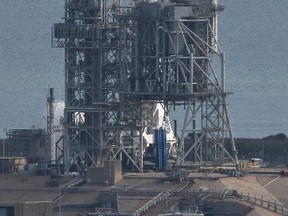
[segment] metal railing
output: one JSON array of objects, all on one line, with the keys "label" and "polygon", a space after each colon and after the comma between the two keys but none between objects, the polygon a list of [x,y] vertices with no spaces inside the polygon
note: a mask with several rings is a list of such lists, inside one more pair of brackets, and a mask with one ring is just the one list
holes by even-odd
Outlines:
[{"label": "metal railing", "polygon": [[159,202],[169,197],[172,193],[169,191],[165,191],[167,192],[162,192],[160,193],[141,207],[132,214],[134,216],[139,216],[143,213],[149,210],[149,208],[153,207],[154,206]]},{"label": "metal railing", "polygon": [[265,197],[254,194],[252,195],[248,193],[248,194],[239,193],[235,190],[225,188],[227,189],[221,190],[223,191],[213,190],[188,190],[188,189],[180,191],[178,194],[186,195],[202,197],[211,197],[220,199],[229,198],[234,198],[251,203],[251,204],[259,206],[263,208],[274,212],[283,215],[288,216],[288,210],[284,205],[280,204],[276,202],[278,201],[274,200],[273,201],[265,199]]},{"label": "metal railing", "polygon": [[263,199],[263,196],[255,195],[253,195],[253,196],[248,193],[249,194],[243,194],[241,191],[241,193],[236,195],[236,197],[241,198],[239,199],[244,200],[252,204],[259,206],[268,210],[273,211],[282,215],[288,215],[288,211],[286,207],[281,204],[277,203],[277,201],[276,200],[272,201]]}]

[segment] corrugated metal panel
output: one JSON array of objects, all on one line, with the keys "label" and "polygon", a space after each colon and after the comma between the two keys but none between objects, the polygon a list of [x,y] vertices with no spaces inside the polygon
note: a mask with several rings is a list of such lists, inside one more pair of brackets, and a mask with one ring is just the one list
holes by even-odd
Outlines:
[{"label": "corrugated metal panel", "polygon": [[53,216],[53,212],[52,203],[48,201],[40,201],[38,202],[30,202],[20,203],[15,206],[15,216]]}]

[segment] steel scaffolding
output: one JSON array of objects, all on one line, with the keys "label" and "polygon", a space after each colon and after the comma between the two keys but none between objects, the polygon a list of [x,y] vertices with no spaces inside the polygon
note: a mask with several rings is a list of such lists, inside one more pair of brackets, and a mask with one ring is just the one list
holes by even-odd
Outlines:
[{"label": "steel scaffolding", "polygon": [[[214,0],[188,0],[164,2],[146,2],[138,1],[125,5],[117,1],[87,0],[66,0],[65,7],[65,23],[54,24],[53,31],[53,47],[65,47],[65,131],[64,136],[66,163],[69,168],[72,164],[87,166],[101,164],[105,158],[118,158],[138,169],[143,171],[143,157],[146,147],[143,141],[143,129],[152,125],[151,117],[154,103],[161,103],[167,115],[173,107],[177,106],[185,108],[184,122],[178,145],[177,166],[188,162],[194,164],[217,164],[232,163],[237,164],[237,156],[227,108],[226,99],[228,93],[225,89],[225,59],[217,41],[217,16],[224,8]],[[229,137],[229,146],[223,141]],[[190,140],[185,139],[189,134]]]}]

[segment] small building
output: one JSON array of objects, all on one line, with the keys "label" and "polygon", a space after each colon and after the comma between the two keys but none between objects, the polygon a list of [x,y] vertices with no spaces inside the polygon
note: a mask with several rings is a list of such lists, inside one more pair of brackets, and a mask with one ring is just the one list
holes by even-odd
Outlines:
[{"label": "small building", "polygon": [[46,201],[37,201],[33,202],[13,203],[6,204],[4,203],[0,203],[0,215],[3,216],[43,216],[53,216],[53,206],[52,202]]},{"label": "small building", "polygon": [[43,129],[10,129],[6,131],[7,140],[5,138],[3,145],[6,145],[2,148],[6,150],[1,155],[8,157],[24,157],[28,159],[30,163],[35,163],[41,160],[50,160],[49,155],[50,151],[50,147],[47,143],[47,135]]},{"label": "small building", "polygon": [[0,215],[3,216],[53,216],[54,201],[59,197],[59,189],[47,185],[51,177],[45,176],[37,176],[8,174],[2,175],[0,173]]}]

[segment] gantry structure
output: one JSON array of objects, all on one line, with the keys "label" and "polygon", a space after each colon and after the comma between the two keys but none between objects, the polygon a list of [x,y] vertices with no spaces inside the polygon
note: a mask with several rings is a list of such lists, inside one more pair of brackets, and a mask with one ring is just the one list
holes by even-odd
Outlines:
[{"label": "gantry structure", "polygon": [[[142,171],[144,158],[147,144],[143,142],[143,130],[153,125],[152,116],[154,105],[160,103],[168,116],[173,107],[180,107],[183,111],[183,124],[179,138],[176,161],[176,165],[191,164],[221,164],[232,163],[237,164],[237,156],[227,108],[226,99],[228,93],[225,88],[225,59],[217,40],[217,16],[224,8],[215,0],[185,0],[161,2],[154,2],[136,1],[125,4],[116,0],[111,1],[99,0],[66,0],[64,23],[55,23],[53,29],[53,46],[65,48],[65,89],[64,146],[65,163],[69,169],[73,164],[81,167],[102,164],[104,159],[120,159],[127,165]],[[187,134],[192,138],[187,141]]]}]

